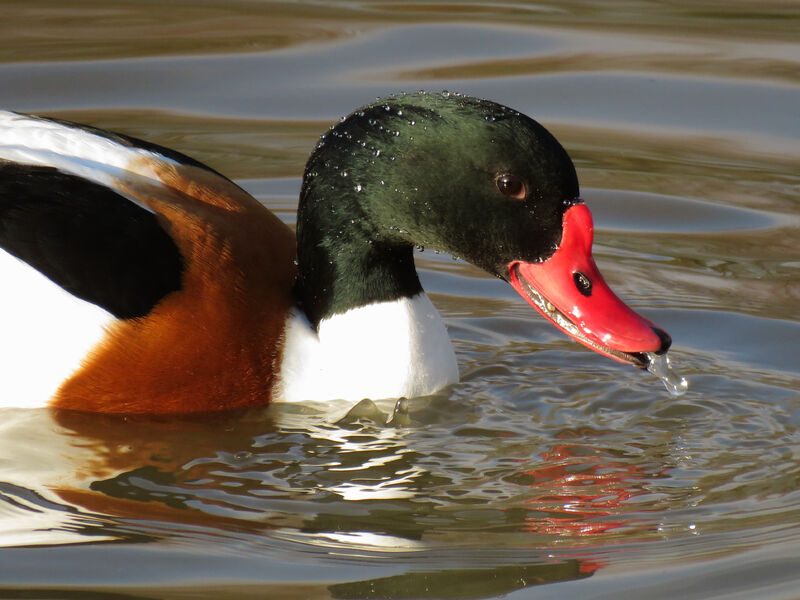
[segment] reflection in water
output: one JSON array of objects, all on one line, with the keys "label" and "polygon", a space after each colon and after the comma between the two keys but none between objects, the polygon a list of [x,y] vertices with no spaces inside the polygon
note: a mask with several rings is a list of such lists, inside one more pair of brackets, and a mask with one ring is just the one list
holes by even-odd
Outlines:
[{"label": "reflection in water", "polygon": [[526,520],[526,529],[533,532],[554,535],[593,536],[630,525],[625,514],[636,497],[648,494],[646,486],[650,479],[664,475],[650,473],[644,470],[641,465],[633,464],[615,457],[605,450],[581,445],[559,444],[543,454],[543,465],[525,471],[524,475],[534,494],[527,502],[532,506]]},{"label": "reflection in water", "polygon": [[[37,429],[49,425],[52,430],[48,453],[59,459],[59,476],[43,494],[11,483],[0,485],[0,502],[17,507],[19,536],[4,537],[4,546],[49,543],[71,544],[103,541],[154,542],[167,537],[216,540],[227,537],[265,548],[272,544],[330,552],[349,559],[391,557],[404,552],[427,554],[448,541],[436,537],[448,527],[448,507],[431,503],[425,496],[455,482],[420,466],[432,448],[415,448],[414,432],[425,426],[408,413],[409,401],[402,400],[387,414],[371,402],[353,407],[334,425],[332,415],[290,406],[286,415],[270,409],[165,419],[140,416],[97,415],[63,411],[41,412],[35,420]],[[526,564],[420,571],[329,586],[331,596],[339,598],[478,598],[535,585],[589,576],[599,564],[571,558]],[[551,497],[525,499],[541,512],[548,511]],[[408,427],[385,424],[386,419],[407,421]],[[520,525],[533,531],[530,512]],[[480,518],[468,527],[480,527]]]},{"label": "reflection in water", "polygon": [[[366,416],[362,405],[334,426],[324,414],[304,414],[305,429],[275,423],[275,411],[265,410],[219,415],[200,415],[178,419],[87,415],[68,411],[54,411],[52,416],[59,426],[61,469],[71,468],[71,475],[51,484],[49,491],[81,513],[126,520],[132,519],[189,524],[232,530],[266,531],[283,530],[282,537],[306,544],[355,549],[423,549],[436,546],[444,529],[460,524],[465,528],[485,527],[506,511],[499,528],[553,535],[593,536],[624,525],[626,503],[645,492],[647,481],[665,474],[632,463],[599,446],[561,443],[543,451],[533,467],[530,459],[516,459],[500,470],[494,467],[484,474],[479,466],[456,468],[454,464],[470,457],[446,453],[447,440],[425,440],[424,424],[417,420],[408,428],[375,424],[386,417],[379,411]],[[7,485],[6,495],[21,497],[20,486]],[[56,504],[41,499],[36,508],[49,512]],[[474,504],[482,496],[490,505]],[[492,495],[498,500],[496,509],[492,507]],[[453,507],[444,500],[452,497]]]}]

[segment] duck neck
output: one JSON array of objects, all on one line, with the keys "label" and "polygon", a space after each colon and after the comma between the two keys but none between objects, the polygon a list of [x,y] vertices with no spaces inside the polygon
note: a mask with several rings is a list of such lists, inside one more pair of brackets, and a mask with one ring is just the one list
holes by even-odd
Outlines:
[{"label": "duck neck", "polygon": [[336,213],[329,212],[325,229],[321,230],[313,219],[305,219],[302,212],[298,212],[298,276],[295,290],[298,303],[316,330],[322,320],[360,307],[412,297],[423,291],[414,265],[413,248],[410,244],[376,241],[375,232],[371,231],[367,221],[348,216],[349,212],[338,207]]},{"label": "duck neck", "polygon": [[287,327],[278,395],[286,401],[377,398],[427,395],[459,380],[454,352],[441,317],[423,291],[414,265],[413,247],[397,226],[380,226],[385,219],[369,218],[357,198],[340,188],[337,194],[317,194],[319,186],[313,183],[304,187],[298,212],[298,276],[295,290],[298,303],[304,314],[294,314]]}]

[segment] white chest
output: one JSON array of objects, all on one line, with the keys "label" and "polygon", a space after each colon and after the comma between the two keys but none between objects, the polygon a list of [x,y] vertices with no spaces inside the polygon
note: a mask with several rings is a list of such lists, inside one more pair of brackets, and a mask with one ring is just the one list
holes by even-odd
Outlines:
[{"label": "white chest", "polygon": [[307,400],[322,401],[335,399],[354,400],[421,396],[432,393],[458,380],[458,370],[454,352],[442,319],[426,294],[421,293],[413,297],[361,307],[322,321],[317,332],[313,331],[305,317],[293,312],[287,324],[279,392],[275,399],[290,402]]}]

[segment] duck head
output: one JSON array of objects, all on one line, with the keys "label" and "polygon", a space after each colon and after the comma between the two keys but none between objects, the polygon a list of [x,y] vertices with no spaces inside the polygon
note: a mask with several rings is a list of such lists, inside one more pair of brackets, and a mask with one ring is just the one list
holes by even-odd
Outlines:
[{"label": "duck head", "polygon": [[591,254],[593,227],[590,211],[580,199],[578,181],[572,161],[557,140],[535,120],[494,102],[449,93],[416,93],[383,98],[352,113],[323,135],[307,163],[298,212],[298,297],[313,326],[330,315],[371,303],[411,296],[422,291],[413,262],[414,245],[439,249],[467,260],[509,283],[532,307],[569,336],[603,355],[641,367],[647,364],[645,353],[664,353],[671,343],[668,334],[631,310],[614,295],[599,273]]}]

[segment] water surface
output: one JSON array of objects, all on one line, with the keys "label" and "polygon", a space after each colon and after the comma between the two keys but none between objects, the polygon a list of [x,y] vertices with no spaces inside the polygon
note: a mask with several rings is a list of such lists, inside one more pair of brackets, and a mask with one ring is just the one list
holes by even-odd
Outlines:
[{"label": "water surface", "polygon": [[545,324],[508,286],[445,254],[417,253],[423,285],[445,318],[459,358],[463,382],[432,397],[409,400],[408,413],[386,425],[393,402],[379,403],[378,412],[345,419],[350,405],[303,404],[201,418],[138,419],[17,410],[0,410],[0,597],[233,598],[796,598],[800,592],[800,347],[800,237],[797,208],[800,197],[800,5],[793,2],[591,2],[525,3],[376,1],[343,3],[62,1],[6,2],[0,60],[0,104],[110,127],[178,149],[233,177],[291,224],[303,163],[319,135],[336,119],[377,96],[402,90],[447,89],[494,99],[532,115],[557,135],[575,160],[585,198],[596,216],[596,259],[617,294],[674,336],[673,364],[691,382],[687,395],[672,399],[655,378],[587,351]]}]

